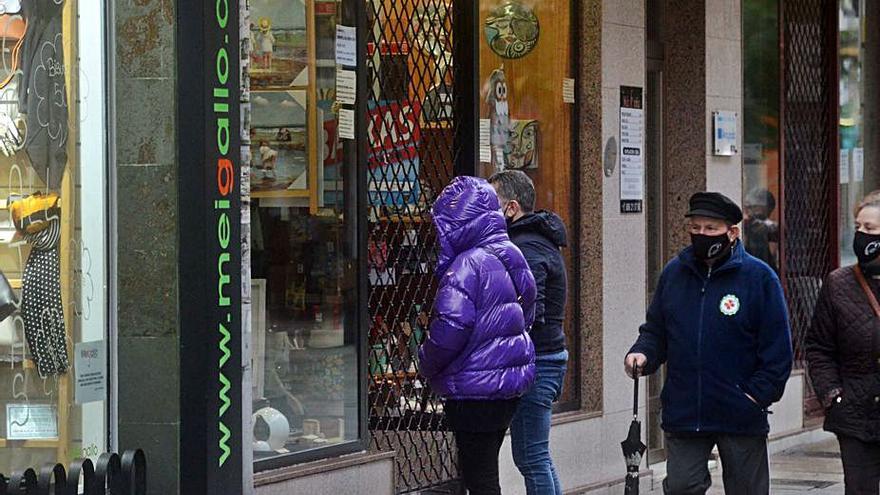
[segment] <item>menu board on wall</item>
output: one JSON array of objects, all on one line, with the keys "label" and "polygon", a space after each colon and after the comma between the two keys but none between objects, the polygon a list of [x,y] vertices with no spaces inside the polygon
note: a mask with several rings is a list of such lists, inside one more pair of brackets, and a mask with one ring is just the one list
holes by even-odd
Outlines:
[{"label": "menu board on wall", "polygon": [[645,122],[644,115],[643,88],[621,86],[620,92],[620,213],[639,213],[643,212],[644,190],[644,130]]}]

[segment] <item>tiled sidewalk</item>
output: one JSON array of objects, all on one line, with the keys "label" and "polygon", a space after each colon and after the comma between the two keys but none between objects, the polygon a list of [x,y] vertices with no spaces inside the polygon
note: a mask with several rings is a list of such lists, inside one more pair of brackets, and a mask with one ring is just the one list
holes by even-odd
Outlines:
[{"label": "tiled sidewalk", "polygon": [[[771,492],[775,494],[844,495],[843,474],[837,441],[833,439],[818,443],[795,448],[771,456]],[[707,495],[719,495],[724,494],[720,465],[712,470],[713,484]],[[647,492],[652,495],[662,495],[662,474],[658,474],[653,481],[653,491]]]}]

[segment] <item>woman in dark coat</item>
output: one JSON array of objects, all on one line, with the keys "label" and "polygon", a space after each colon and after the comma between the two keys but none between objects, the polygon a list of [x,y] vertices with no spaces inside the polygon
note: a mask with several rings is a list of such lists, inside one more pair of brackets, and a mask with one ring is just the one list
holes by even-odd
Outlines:
[{"label": "woman in dark coat", "polygon": [[454,433],[459,453],[459,462],[465,486],[472,495],[500,494],[498,467],[499,451],[521,395],[530,388],[535,376],[535,350],[528,333],[534,319],[536,290],[534,278],[520,250],[509,240],[505,223],[495,191],[485,180],[460,176],[444,189],[433,206],[433,220],[439,237],[440,255],[436,273],[440,281],[434,304],[434,320],[431,324],[428,338],[420,350],[420,372],[429,380],[432,390],[446,399],[445,410],[449,427]]},{"label": "woman in dark coat", "polygon": [[806,339],[806,353],[810,375],[815,390],[826,409],[825,429],[836,434],[839,440],[845,476],[846,494],[879,494],[880,488],[880,319],[859,279],[860,273],[875,299],[880,296],[880,190],[867,195],[856,209],[856,232],[853,246],[859,264],[839,269],[829,275],[821,291],[814,315],[813,323]]}]

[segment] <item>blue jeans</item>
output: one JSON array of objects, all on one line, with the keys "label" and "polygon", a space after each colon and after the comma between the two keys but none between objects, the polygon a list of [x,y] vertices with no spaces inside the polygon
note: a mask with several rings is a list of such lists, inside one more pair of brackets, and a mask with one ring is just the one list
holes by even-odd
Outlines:
[{"label": "blue jeans", "polygon": [[550,455],[549,440],[553,402],[558,398],[562,388],[568,357],[567,350],[556,354],[536,356],[536,379],[531,389],[522,397],[510,427],[514,462],[523,476],[528,495],[562,495],[561,485]]}]

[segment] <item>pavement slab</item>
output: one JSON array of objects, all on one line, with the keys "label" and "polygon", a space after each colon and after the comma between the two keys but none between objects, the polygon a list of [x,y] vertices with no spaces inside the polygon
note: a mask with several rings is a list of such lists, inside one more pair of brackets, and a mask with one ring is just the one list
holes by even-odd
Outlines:
[{"label": "pavement slab", "polygon": [[[801,494],[812,495],[844,495],[843,473],[838,444],[835,438],[817,443],[800,446],[772,455],[770,460],[771,480],[771,493],[787,495]],[[718,462],[710,461],[710,466],[713,483],[707,495],[724,495],[722,476],[723,466]],[[646,492],[651,495],[662,495],[662,480],[665,474],[658,469],[651,483],[651,491]]]}]

